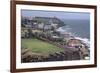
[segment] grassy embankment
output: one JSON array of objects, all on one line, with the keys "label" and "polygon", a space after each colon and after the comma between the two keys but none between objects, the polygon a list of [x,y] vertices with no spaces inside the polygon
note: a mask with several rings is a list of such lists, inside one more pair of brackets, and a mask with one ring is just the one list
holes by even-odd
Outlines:
[{"label": "grassy embankment", "polygon": [[[24,47],[29,49],[29,50],[33,52],[31,53],[35,53],[45,55],[54,54],[52,53],[64,51],[64,49],[62,48],[60,48],[56,46],[46,42],[39,40],[35,38],[31,39],[22,39],[21,42],[21,47]],[[23,49],[24,49],[25,48],[23,48]]]}]

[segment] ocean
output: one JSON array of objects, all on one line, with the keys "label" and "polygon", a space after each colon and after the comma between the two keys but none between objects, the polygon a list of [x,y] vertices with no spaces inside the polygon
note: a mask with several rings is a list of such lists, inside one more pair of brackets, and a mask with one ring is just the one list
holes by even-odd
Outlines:
[{"label": "ocean", "polygon": [[65,31],[70,33],[78,39],[82,40],[89,45],[90,41],[90,21],[88,20],[80,20],[74,19],[76,20],[69,19],[71,20],[67,19],[66,20],[64,19],[62,20],[66,25],[60,28],[61,29]]},{"label": "ocean", "polygon": [[90,39],[90,24],[89,20],[63,20],[66,25],[63,27],[62,28],[62,29],[68,31],[66,32],[71,32],[74,36],[79,37],[86,38]]}]

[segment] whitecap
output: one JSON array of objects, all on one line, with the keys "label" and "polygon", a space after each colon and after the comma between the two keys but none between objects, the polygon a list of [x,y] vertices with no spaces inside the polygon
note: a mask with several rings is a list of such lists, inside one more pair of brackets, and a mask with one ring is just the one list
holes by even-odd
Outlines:
[{"label": "whitecap", "polygon": [[84,43],[87,44],[88,47],[90,47],[90,40],[87,38],[75,37],[75,39],[79,39],[80,40]]},{"label": "whitecap", "polygon": [[[67,26],[60,27],[57,29],[56,30],[56,31],[63,32],[70,32],[68,31],[72,29],[67,25]],[[65,28],[66,28],[66,29],[65,30]]]}]

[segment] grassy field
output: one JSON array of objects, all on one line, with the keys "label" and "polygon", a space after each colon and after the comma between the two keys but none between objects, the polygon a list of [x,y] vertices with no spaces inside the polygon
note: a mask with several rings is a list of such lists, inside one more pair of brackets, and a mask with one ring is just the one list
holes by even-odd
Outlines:
[{"label": "grassy field", "polygon": [[29,49],[34,53],[38,53],[44,55],[52,54],[56,52],[64,51],[64,49],[58,47],[46,42],[39,40],[35,38],[31,39],[22,39],[21,42],[21,47],[24,47]]}]

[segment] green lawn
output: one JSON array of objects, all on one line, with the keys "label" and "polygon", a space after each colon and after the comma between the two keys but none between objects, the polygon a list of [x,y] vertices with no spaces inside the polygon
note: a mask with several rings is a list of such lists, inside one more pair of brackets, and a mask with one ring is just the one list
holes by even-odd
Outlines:
[{"label": "green lawn", "polygon": [[52,54],[53,53],[63,51],[65,50],[49,43],[39,40],[35,38],[32,39],[22,39],[21,42],[21,47],[24,47],[29,49],[34,53],[38,53],[44,55]]}]

